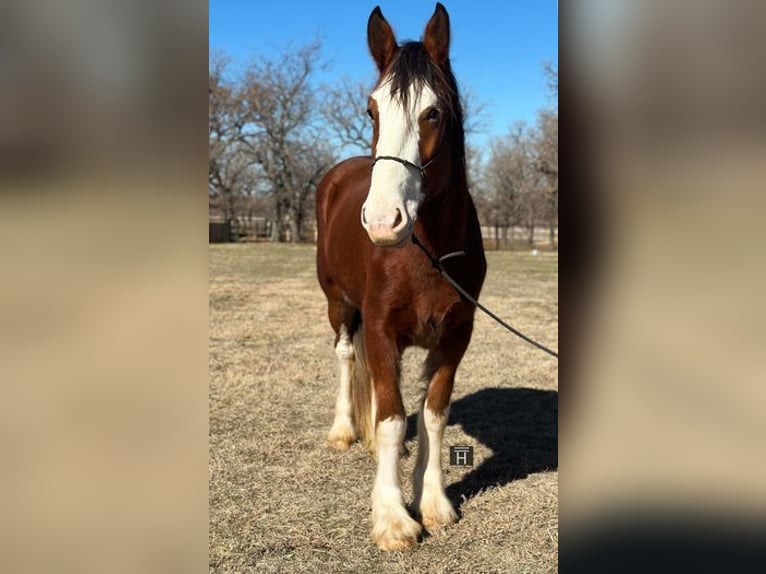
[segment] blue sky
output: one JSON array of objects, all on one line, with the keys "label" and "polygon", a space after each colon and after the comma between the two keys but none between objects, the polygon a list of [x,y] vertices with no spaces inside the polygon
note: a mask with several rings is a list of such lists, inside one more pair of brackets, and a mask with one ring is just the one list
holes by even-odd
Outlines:
[{"label": "blue sky", "polygon": [[[513,121],[524,120],[534,124],[537,110],[555,103],[548,91],[542,71],[543,60],[558,62],[558,23],[557,2],[550,0],[522,0],[489,1],[443,0],[451,19],[451,58],[454,72],[461,86],[469,88],[486,105],[485,132],[474,139],[480,146],[490,137],[506,133]],[[366,45],[366,22],[372,10],[378,3],[400,42],[407,39],[419,40],[435,6],[435,0],[328,1],[292,0],[251,1],[235,0],[211,0],[209,6],[209,44],[211,49],[220,49],[230,55],[236,64],[241,64],[254,55],[274,52],[291,41],[299,45],[318,37],[322,40],[324,57],[331,62],[331,68],[320,80],[327,82],[347,76],[355,80],[373,82],[377,75]]]}]

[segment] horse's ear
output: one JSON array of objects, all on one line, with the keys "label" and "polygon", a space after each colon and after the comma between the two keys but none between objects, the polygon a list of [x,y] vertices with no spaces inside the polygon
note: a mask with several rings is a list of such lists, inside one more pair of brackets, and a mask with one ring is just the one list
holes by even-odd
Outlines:
[{"label": "horse's ear", "polygon": [[376,6],[372,12],[368,20],[368,44],[370,52],[381,74],[386,69],[391,62],[397,49],[397,43],[392,28],[385,19],[379,6]]},{"label": "horse's ear", "polygon": [[426,27],[423,42],[425,48],[430,57],[439,66],[445,65],[449,57],[450,30],[449,17],[447,11],[441,3],[437,2],[435,10]]}]

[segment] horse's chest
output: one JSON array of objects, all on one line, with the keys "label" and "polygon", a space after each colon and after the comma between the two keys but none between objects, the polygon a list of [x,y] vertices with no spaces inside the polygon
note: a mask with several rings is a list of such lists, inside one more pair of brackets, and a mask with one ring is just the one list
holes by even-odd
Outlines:
[{"label": "horse's chest", "polygon": [[421,300],[417,306],[413,336],[413,341],[416,345],[428,348],[434,348],[446,333],[448,333],[455,313],[455,307],[459,305],[460,299],[455,292],[436,290],[431,292],[430,296]]},{"label": "horse's chest", "polygon": [[438,318],[432,316],[423,321],[418,323],[412,338],[414,344],[426,348],[432,348],[438,345],[441,340],[444,333],[444,324],[438,320]]}]

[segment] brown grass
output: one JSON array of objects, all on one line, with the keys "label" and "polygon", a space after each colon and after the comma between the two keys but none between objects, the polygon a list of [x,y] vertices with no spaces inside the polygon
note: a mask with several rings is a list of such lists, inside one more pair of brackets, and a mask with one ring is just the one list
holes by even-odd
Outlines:
[{"label": "brown grass", "polygon": [[[326,317],[325,301],[315,277],[313,247],[253,244],[210,246],[210,368],[209,559],[212,572],[359,573],[408,572],[555,572],[557,568],[557,362],[501,329],[484,315],[477,315],[473,339],[458,374],[444,446],[464,444],[474,445],[474,469],[445,466],[447,493],[461,514],[460,522],[424,539],[412,552],[383,553],[369,541],[370,499],[375,463],[359,443],[343,454],[326,448],[325,438],[331,424],[337,387],[337,366],[332,348],[333,334]],[[557,255],[549,253],[490,252],[482,302],[523,332],[556,349],[557,345]],[[423,386],[417,379],[425,352],[413,348],[404,355],[402,392],[409,415],[414,413]],[[414,417],[410,415],[407,439],[411,455],[403,461],[405,498],[412,496],[408,480],[415,460]]]}]

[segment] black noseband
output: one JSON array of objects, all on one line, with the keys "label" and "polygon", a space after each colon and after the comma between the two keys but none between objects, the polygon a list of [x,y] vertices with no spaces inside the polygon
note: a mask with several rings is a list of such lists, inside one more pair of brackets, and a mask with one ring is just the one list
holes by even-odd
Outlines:
[{"label": "black noseband", "polygon": [[392,156],[378,156],[374,158],[371,167],[371,172],[377,162],[381,160],[388,160],[397,162],[405,166],[418,172],[423,178],[425,175],[425,169],[437,158],[438,152],[426,163],[420,166],[400,157]]}]

